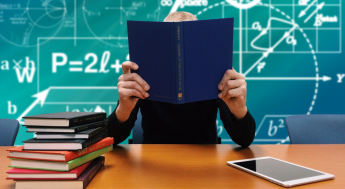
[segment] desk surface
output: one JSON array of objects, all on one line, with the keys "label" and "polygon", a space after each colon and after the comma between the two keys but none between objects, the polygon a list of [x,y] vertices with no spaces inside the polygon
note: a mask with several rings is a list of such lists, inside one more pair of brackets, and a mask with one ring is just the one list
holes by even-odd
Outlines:
[{"label": "desk surface", "polygon": [[[325,172],[335,175],[335,179],[307,185],[299,186],[296,188],[321,188],[336,189],[345,188],[345,145],[253,145],[248,148],[243,149],[236,146],[228,145],[122,145],[114,147],[113,151],[105,155],[105,164],[86,189],[107,188],[187,188],[284,188],[267,181],[231,167],[226,165],[226,161],[257,157],[270,156]],[[5,180],[10,162],[7,157],[8,153],[6,149],[10,147],[0,147],[0,189],[6,189],[15,188],[15,182],[9,180]]]}]

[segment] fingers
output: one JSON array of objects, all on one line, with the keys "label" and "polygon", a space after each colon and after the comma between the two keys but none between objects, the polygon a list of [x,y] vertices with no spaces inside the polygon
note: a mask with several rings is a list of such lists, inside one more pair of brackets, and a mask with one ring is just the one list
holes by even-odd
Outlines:
[{"label": "fingers", "polygon": [[218,90],[223,90],[225,85],[227,84],[225,83],[229,80],[244,79],[244,76],[243,75],[238,73],[233,69],[231,71],[230,69],[226,71],[218,87],[220,89]]},{"label": "fingers", "polygon": [[223,89],[219,95],[220,98],[225,97],[227,94],[229,90],[241,87],[241,86],[245,86],[246,88],[246,84],[245,80],[242,80],[239,79],[235,80],[228,80],[224,85]]},{"label": "fingers", "polygon": [[127,62],[122,63],[122,67],[123,73],[118,79],[118,85],[119,95],[124,97],[128,97],[135,96],[140,98],[143,99],[147,98],[149,95],[146,91],[148,91],[150,87],[149,86],[146,82],[146,81],[141,78],[137,73],[131,73],[131,70],[136,70],[140,67],[135,63],[130,61],[125,61]]},{"label": "fingers", "polygon": [[119,95],[120,96],[126,97],[129,98],[133,96],[140,97],[138,98],[144,99],[146,98],[142,95],[141,91],[140,93],[137,89],[130,89],[121,87],[121,88],[118,89]]},{"label": "fingers", "polygon": [[138,83],[145,91],[148,91],[150,87],[145,80],[144,80],[136,73],[130,73],[128,74],[124,74],[119,77],[119,82],[123,81],[125,82],[130,81],[134,81]]},{"label": "fingers", "polygon": [[122,68],[123,74],[127,74],[131,73],[130,70],[133,69],[131,70],[136,70],[140,67],[135,63],[130,61],[127,61],[122,63]]},{"label": "fingers", "polygon": [[126,82],[119,82],[118,84],[118,88],[134,89],[135,89],[141,93],[143,97],[147,98],[150,95],[135,81],[128,81]]},{"label": "fingers", "polygon": [[233,89],[227,91],[225,97],[222,97],[228,99],[230,98],[239,97],[245,94],[246,92],[246,87],[244,86],[243,86]]}]

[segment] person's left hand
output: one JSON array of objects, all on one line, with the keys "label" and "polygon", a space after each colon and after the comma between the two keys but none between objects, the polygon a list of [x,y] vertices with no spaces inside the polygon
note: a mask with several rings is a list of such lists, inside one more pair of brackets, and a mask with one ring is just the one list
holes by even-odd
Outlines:
[{"label": "person's left hand", "polygon": [[248,110],[246,106],[246,100],[247,84],[243,75],[238,73],[233,69],[228,69],[225,73],[218,87],[221,91],[218,96],[220,98],[226,103],[230,110],[235,116],[236,118],[241,119],[245,116]]}]

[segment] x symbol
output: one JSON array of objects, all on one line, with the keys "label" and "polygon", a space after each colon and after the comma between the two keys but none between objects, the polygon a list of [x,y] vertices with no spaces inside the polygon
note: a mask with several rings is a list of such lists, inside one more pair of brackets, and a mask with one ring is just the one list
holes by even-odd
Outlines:
[{"label": "x symbol", "polygon": [[13,59],[14,64],[15,62],[15,67],[14,65],[13,69],[22,69],[22,66],[21,68],[20,63],[23,61],[21,60],[17,62]]}]

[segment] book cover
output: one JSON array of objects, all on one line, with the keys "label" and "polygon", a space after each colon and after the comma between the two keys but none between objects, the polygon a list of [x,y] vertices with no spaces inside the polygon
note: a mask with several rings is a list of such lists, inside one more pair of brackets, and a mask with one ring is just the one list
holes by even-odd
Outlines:
[{"label": "book cover", "polygon": [[7,180],[14,180],[12,179],[19,180],[70,180],[77,179],[82,172],[91,164],[94,160],[86,163],[76,168],[66,172],[56,171],[50,171],[42,170],[28,169],[14,168],[7,172],[6,172],[8,175]]},{"label": "book cover", "polygon": [[35,138],[24,141],[24,150],[80,150],[85,148],[101,140],[106,137],[107,137],[108,133],[108,131],[106,130],[102,132],[91,138],[87,139],[35,139]]},{"label": "book cover", "polygon": [[158,22],[136,21],[127,21],[130,60],[139,65],[139,69],[135,71],[139,75],[150,85],[149,96],[146,100],[152,100],[170,103],[179,104],[213,99],[217,99],[219,91],[218,86],[227,69],[232,69],[233,43],[233,36],[234,18],[225,18],[223,19],[204,20],[177,22]]},{"label": "book cover", "polygon": [[64,127],[73,126],[90,123],[100,121],[106,119],[106,113],[102,112],[61,112],[57,113],[43,114],[31,116],[22,117],[26,120],[24,120],[24,125],[27,126],[59,126]]},{"label": "book cover", "polygon": [[26,189],[30,188],[43,189],[58,189],[62,188],[67,189],[85,189],[100,169],[101,169],[105,162],[105,159],[102,155],[94,160],[76,180],[62,181],[31,181],[15,180],[16,182],[16,189]]},{"label": "book cover", "polygon": [[69,171],[79,166],[96,158],[104,154],[113,150],[113,145],[109,146],[80,157],[67,162],[63,162],[43,161],[34,160],[20,159],[12,159],[11,157],[11,164],[9,167],[13,168],[32,169],[40,170],[59,171]]},{"label": "book cover", "polygon": [[111,145],[114,143],[113,138],[109,137],[107,137],[98,142],[78,151],[38,151],[22,150],[25,148],[22,146],[8,149],[6,150],[10,152],[10,154],[7,158],[27,159],[36,160],[57,161],[66,162],[71,160],[85,155]]}]

